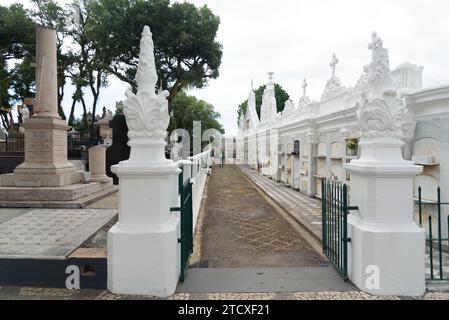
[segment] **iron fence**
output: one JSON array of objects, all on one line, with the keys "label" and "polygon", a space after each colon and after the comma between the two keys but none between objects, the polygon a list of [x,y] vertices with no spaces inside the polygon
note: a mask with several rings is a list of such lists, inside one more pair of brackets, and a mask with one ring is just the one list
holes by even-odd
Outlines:
[{"label": "iron fence", "polygon": [[449,206],[449,203],[442,202],[441,197],[441,189],[437,188],[437,201],[425,201],[422,197],[422,188],[418,187],[418,217],[420,227],[426,229],[426,255],[427,259],[426,264],[427,273],[426,271],[427,280],[434,281],[449,280],[449,213],[447,217],[443,217],[442,210],[443,206]]},{"label": "iron fence", "polygon": [[322,230],[323,252],[336,268],[344,280],[348,280],[348,243],[352,241],[348,236],[347,218],[351,210],[357,210],[358,208],[349,206],[348,195],[348,189],[347,185],[337,181],[327,180],[322,180]]},{"label": "iron fence", "polygon": [[13,153],[19,153],[24,152],[25,146],[25,138],[23,134],[21,133],[9,133],[4,135],[4,141],[0,141],[0,152]]},{"label": "iron fence", "polygon": [[179,174],[178,191],[180,198],[180,207],[175,208],[171,208],[171,212],[180,212],[180,220],[181,237],[177,240],[180,244],[181,248],[181,266],[180,281],[183,282],[187,271],[188,263],[190,257],[193,251],[193,205],[192,184],[190,176],[184,183],[184,169],[182,165],[181,170],[183,171]]}]

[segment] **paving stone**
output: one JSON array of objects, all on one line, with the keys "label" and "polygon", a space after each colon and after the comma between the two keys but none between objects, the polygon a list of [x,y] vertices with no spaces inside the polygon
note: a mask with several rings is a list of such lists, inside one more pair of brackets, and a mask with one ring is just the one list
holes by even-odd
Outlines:
[{"label": "paving stone", "polygon": [[117,215],[117,210],[113,209],[33,209],[13,218],[0,223],[0,258],[59,258],[64,257],[79,246],[87,239],[115,216]]},{"label": "paving stone", "polygon": [[245,178],[235,166],[226,166],[214,169],[208,183],[207,196],[205,203],[205,211],[201,250],[201,260],[213,261],[213,268],[240,268],[263,267],[307,267],[314,266],[319,267],[322,258],[290,224],[267,201]]}]

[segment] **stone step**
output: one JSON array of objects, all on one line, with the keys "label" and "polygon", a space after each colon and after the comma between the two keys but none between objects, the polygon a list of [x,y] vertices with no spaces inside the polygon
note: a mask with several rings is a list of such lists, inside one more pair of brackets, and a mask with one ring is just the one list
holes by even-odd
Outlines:
[{"label": "stone step", "polygon": [[75,200],[67,201],[51,201],[47,200],[43,201],[0,201],[0,208],[43,208],[66,209],[77,209],[84,208],[93,203],[105,197],[118,192],[118,186],[112,186],[107,187],[102,190],[97,191],[93,193],[88,194],[83,197],[79,198]]},{"label": "stone step", "polygon": [[59,187],[0,187],[0,202],[6,201],[4,202],[24,201],[25,198],[27,202],[42,201],[71,201],[79,199],[94,193],[99,192],[113,185],[112,178],[104,182],[93,182],[85,184],[76,184]]},{"label": "stone step", "polygon": [[349,281],[344,281],[332,266],[326,267],[278,268],[233,268],[229,269],[201,268],[189,268],[187,272],[185,282],[178,284],[177,293],[227,293],[231,292],[238,293],[261,293],[284,292],[327,292],[336,291],[340,292],[353,291],[357,291],[357,288]]}]

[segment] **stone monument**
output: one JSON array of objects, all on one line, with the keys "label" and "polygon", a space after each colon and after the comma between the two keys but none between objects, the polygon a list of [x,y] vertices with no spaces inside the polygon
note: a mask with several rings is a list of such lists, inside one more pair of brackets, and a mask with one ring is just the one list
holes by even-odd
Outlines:
[{"label": "stone monument", "polygon": [[372,51],[372,62],[366,67],[370,93],[360,102],[358,115],[361,131],[361,158],[345,165],[346,170],[351,174],[350,193],[351,205],[358,206],[360,210],[348,216],[349,236],[351,240],[349,247],[349,276],[353,283],[365,292],[377,295],[421,296],[425,291],[425,231],[418,227],[413,218],[413,178],[424,170],[412,162],[404,160],[402,155],[403,139],[413,135],[415,125],[412,115],[395,89],[390,72],[388,50],[383,47],[383,41],[373,32],[373,40],[369,47]]},{"label": "stone monument", "polygon": [[179,168],[177,164],[165,158],[166,135],[169,122],[168,101],[169,91],[156,92],[157,76],[154,57],[154,48],[150,28],[145,26],[140,44],[139,62],[136,77],[138,88],[137,95],[128,90],[125,105],[123,110],[129,130],[128,134],[131,150],[129,160],[121,162],[117,165],[112,167],[112,171],[119,177],[120,183],[119,198],[120,208],[119,221],[108,233],[108,289],[114,293],[148,295],[167,297],[174,293],[179,279],[180,269],[178,253],[179,214],[171,212],[170,208],[178,205],[175,200],[177,197]]},{"label": "stone monument", "polygon": [[84,172],[78,171],[77,167],[68,160],[67,149],[67,137],[69,128],[65,121],[61,119],[58,113],[57,94],[57,65],[56,30],[38,25],[36,29],[36,102],[33,107],[33,114],[29,117],[25,116],[23,126],[25,130],[25,161],[17,167],[12,174],[0,175],[0,206],[29,207],[40,207],[44,206],[66,208],[82,207],[92,201],[116,191],[113,187],[110,179],[95,183],[83,184]]},{"label": "stone monument", "polygon": [[37,25],[36,36],[36,56],[37,60],[36,77],[36,87],[37,99],[34,109],[34,116],[24,120],[25,136],[25,161],[14,170],[14,174],[2,176],[1,186],[30,187],[57,187],[79,183],[81,178],[75,166],[67,160],[67,133],[68,127],[65,121],[59,117],[57,103],[57,65],[56,42],[56,30]]}]

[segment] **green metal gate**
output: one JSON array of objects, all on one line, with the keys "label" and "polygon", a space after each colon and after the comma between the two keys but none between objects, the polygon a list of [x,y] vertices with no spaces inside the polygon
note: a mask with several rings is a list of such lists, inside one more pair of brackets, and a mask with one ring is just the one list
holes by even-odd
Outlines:
[{"label": "green metal gate", "polygon": [[180,281],[183,282],[186,274],[188,263],[189,258],[193,251],[193,214],[192,191],[192,187],[191,178],[188,178],[184,183],[183,172],[181,172],[179,176],[179,188],[180,200],[181,208],[172,208],[171,211],[176,211],[180,212],[180,217],[181,221],[180,225],[181,233],[180,239],[178,241],[181,247],[181,266]]},{"label": "green metal gate", "polygon": [[347,185],[336,181],[322,180],[322,232],[323,252],[336,268],[344,280],[348,279],[348,244],[351,240],[347,235],[347,218],[349,211],[359,209],[356,207],[350,207],[348,204],[348,189]]},{"label": "green metal gate", "polygon": [[[422,195],[421,185],[418,189],[418,209],[419,227],[426,229],[426,257],[426,280],[431,281],[449,281],[449,214],[445,218],[443,212],[443,206],[448,206],[449,202],[442,202],[441,197],[441,188],[438,186],[436,197],[437,201],[424,201]],[[447,228],[446,231],[442,229]]]}]

